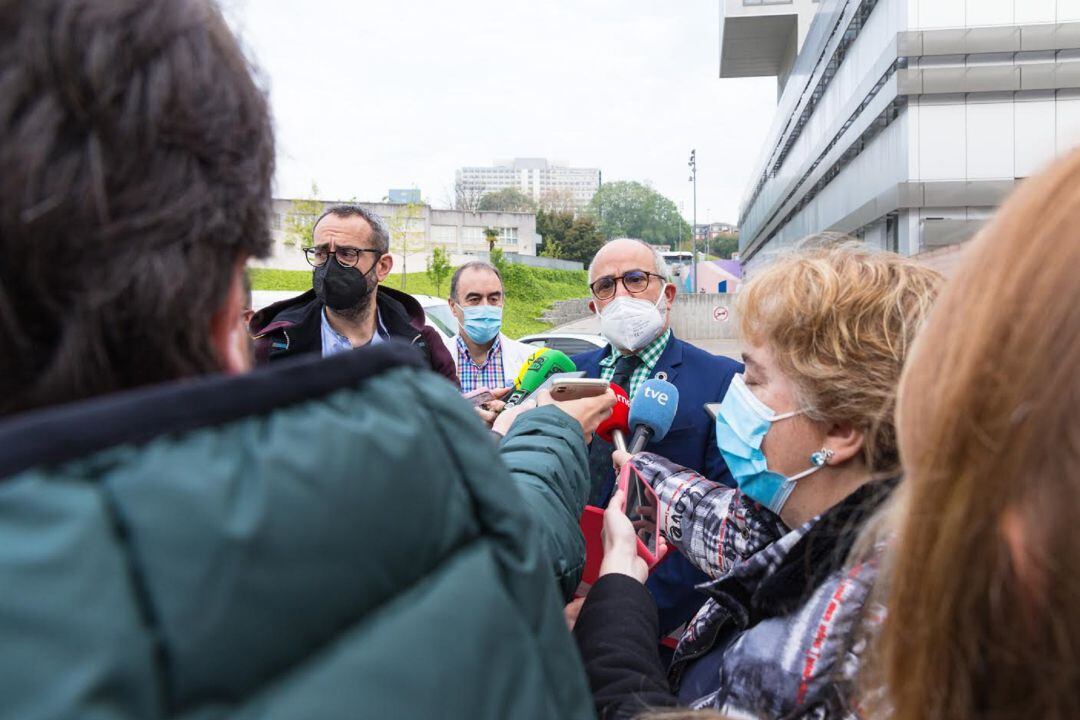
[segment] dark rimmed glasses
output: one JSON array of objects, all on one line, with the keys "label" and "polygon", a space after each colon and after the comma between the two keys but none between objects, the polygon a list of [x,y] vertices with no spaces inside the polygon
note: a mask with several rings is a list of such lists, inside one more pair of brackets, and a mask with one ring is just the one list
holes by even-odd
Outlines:
[{"label": "dark rimmed glasses", "polygon": [[351,268],[357,265],[362,253],[372,253],[379,257],[382,253],[378,250],[347,247],[340,247],[332,251],[323,246],[302,248],[307,261],[312,267],[319,267],[325,264],[332,254],[340,266]]},{"label": "dark rimmed glasses", "polygon": [[617,290],[617,284],[621,281],[625,289],[632,294],[639,294],[645,292],[649,285],[651,276],[663,279],[661,275],[641,270],[631,270],[620,276],[605,276],[598,279],[589,285],[591,291],[597,300],[607,300],[614,296]]}]

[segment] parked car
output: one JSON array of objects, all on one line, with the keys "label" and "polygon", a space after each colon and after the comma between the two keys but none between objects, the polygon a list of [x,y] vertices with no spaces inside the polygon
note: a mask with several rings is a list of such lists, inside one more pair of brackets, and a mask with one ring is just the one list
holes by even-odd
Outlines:
[{"label": "parked car", "polygon": [[426,295],[412,294],[415,299],[420,303],[425,312],[427,324],[435,328],[446,339],[453,337],[457,332],[457,321],[450,309],[445,299]]},{"label": "parked car", "polygon": [[560,351],[571,356],[605,347],[609,344],[603,337],[597,334],[561,332],[547,332],[528,335],[518,339],[522,342],[540,347],[546,347]]}]

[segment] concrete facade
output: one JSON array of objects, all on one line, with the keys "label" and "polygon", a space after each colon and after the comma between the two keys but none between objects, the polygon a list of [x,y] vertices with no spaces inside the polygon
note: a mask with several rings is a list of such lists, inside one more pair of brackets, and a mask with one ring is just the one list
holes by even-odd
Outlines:
[{"label": "concrete facade", "polygon": [[[542,238],[536,233],[535,215],[528,213],[477,213],[435,209],[425,204],[361,203],[357,204],[381,217],[387,226],[391,236],[391,251],[397,268],[404,264],[421,272],[426,266],[426,259],[434,247],[442,247],[451,255],[451,264],[461,264],[479,254],[486,255],[489,248],[484,229],[490,227],[499,230],[497,246],[506,253],[535,258],[537,246]],[[290,244],[287,229],[289,216],[296,213],[295,201],[291,199],[274,199],[271,223],[273,250],[271,258],[254,265],[279,269],[310,270],[300,249],[306,242]],[[318,201],[319,213],[340,201]]]},{"label": "concrete facade", "polygon": [[778,80],[778,98],[782,93],[797,56],[803,44],[820,0],[721,0],[722,7],[720,33],[720,78],[776,76]]},{"label": "concrete facade", "polygon": [[822,0],[785,84],[772,130],[740,210],[740,255],[750,271],[808,235],[827,230],[850,233],[874,245],[913,256],[961,243],[976,234],[1017,182],[1080,143],[1080,0]]},{"label": "concrete facade", "polygon": [[456,172],[456,181],[485,194],[511,188],[517,189],[539,203],[548,191],[564,191],[569,193],[577,210],[582,210],[588,205],[600,184],[600,170],[595,168],[576,168],[559,165],[542,158],[517,158],[511,161],[496,161],[492,167],[463,167]]}]

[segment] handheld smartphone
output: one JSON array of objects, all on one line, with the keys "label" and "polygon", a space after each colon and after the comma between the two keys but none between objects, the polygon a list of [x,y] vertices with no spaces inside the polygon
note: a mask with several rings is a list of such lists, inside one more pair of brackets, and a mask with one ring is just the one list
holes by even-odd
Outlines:
[{"label": "handheld smartphone", "polygon": [[619,488],[625,492],[625,502],[624,511],[633,524],[637,535],[638,553],[650,569],[662,560],[667,553],[668,547],[666,541],[659,531],[660,503],[652,487],[645,482],[632,464],[628,463],[621,470],[617,480]]},{"label": "handheld smartphone", "polygon": [[548,378],[535,390],[533,394],[546,390],[550,391],[554,384],[562,379],[573,378],[582,378],[586,375],[584,371],[573,371],[575,372],[563,373],[556,373]]},{"label": "handheld smartphone", "polygon": [[563,378],[552,384],[551,391],[552,399],[556,401],[566,401],[599,396],[607,392],[610,385],[608,381],[600,379],[584,378]]},{"label": "handheld smartphone", "polygon": [[495,400],[495,397],[488,388],[479,388],[471,392],[463,396],[463,397],[471,403],[473,407],[481,407],[490,402]]}]

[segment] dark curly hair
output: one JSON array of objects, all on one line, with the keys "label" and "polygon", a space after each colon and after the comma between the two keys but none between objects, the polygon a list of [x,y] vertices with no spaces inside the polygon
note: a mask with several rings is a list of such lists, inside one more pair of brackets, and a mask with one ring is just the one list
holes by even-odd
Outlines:
[{"label": "dark curly hair", "polygon": [[220,369],[209,332],[212,315],[223,306],[237,262],[249,256],[265,257],[271,248],[268,225],[274,157],[273,134],[265,95],[255,83],[252,69],[214,4],[204,0],[0,0],[0,339],[0,415]]}]

